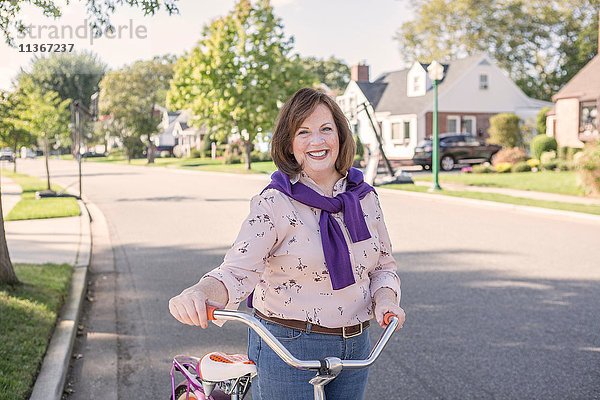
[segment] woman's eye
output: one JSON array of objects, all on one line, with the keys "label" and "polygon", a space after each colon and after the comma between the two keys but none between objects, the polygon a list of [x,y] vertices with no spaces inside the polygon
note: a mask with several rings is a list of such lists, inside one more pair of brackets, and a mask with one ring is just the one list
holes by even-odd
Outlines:
[{"label": "woman's eye", "polygon": [[298,135],[308,134],[309,132],[305,130],[302,130],[298,132]]},{"label": "woman's eye", "polygon": [[326,131],[332,131],[332,128],[330,127],[324,127],[323,130]]}]

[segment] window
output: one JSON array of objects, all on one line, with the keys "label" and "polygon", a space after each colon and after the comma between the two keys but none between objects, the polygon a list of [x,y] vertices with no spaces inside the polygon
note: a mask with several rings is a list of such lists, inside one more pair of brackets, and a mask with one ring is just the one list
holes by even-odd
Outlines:
[{"label": "window", "polygon": [[403,137],[405,141],[409,141],[410,139],[410,121],[405,121],[404,124],[404,137]]},{"label": "window", "polygon": [[447,132],[452,133],[456,133],[460,132],[460,117],[456,116],[449,116],[447,119]]},{"label": "window", "polygon": [[461,125],[462,131],[463,133],[467,133],[471,135],[474,135],[475,131],[476,119],[476,117],[472,116],[464,116],[462,119]]},{"label": "window", "polygon": [[598,136],[598,108],[596,102],[585,102],[581,104],[580,121],[579,132],[580,130],[579,138],[582,140],[590,139]]},{"label": "window", "polygon": [[357,135],[359,135],[360,125],[360,120],[357,120],[355,124],[353,124],[353,133]]},{"label": "window", "polygon": [[399,123],[392,123],[392,134],[391,136],[392,140],[400,140],[402,139],[401,134],[401,124]]},{"label": "window", "polygon": [[418,76],[414,76],[413,81],[413,92],[415,93],[419,93],[422,91],[421,86],[421,81],[420,76],[416,75]]},{"label": "window", "polygon": [[487,90],[489,86],[488,79],[488,75],[486,74],[480,74],[479,77],[479,89],[482,90]]}]

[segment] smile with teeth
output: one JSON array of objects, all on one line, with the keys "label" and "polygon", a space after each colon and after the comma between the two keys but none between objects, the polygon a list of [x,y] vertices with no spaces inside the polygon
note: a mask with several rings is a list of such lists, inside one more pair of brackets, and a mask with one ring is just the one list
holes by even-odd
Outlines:
[{"label": "smile with teeth", "polygon": [[327,150],[322,150],[320,151],[308,152],[308,155],[314,158],[321,158],[325,156],[327,152]]}]

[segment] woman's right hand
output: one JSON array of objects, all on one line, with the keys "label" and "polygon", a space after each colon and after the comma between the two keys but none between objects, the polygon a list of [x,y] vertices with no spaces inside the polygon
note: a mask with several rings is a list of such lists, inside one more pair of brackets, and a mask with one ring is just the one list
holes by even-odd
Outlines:
[{"label": "woman's right hand", "polygon": [[196,284],[182,291],[182,293],[174,297],[169,300],[169,311],[179,322],[190,325],[200,326],[204,329],[208,327],[208,320],[206,308],[207,302],[220,308],[224,307],[228,301],[228,293],[226,288],[222,282],[212,277],[204,277]]}]

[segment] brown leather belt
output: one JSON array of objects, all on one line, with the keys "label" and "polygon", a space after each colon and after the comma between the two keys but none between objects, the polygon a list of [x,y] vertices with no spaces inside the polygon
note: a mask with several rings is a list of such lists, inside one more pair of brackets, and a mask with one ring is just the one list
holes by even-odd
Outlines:
[{"label": "brown leather belt", "polygon": [[[369,327],[370,323],[369,321],[365,321],[365,322],[347,327],[335,328],[329,328],[314,324],[310,324],[310,332],[322,334],[343,336],[345,338],[349,338],[360,335],[365,330]],[[309,328],[309,324],[307,321],[303,321],[290,319],[284,319],[273,317],[268,317],[254,308],[254,313],[259,317],[264,320],[286,327],[307,332]]]}]

